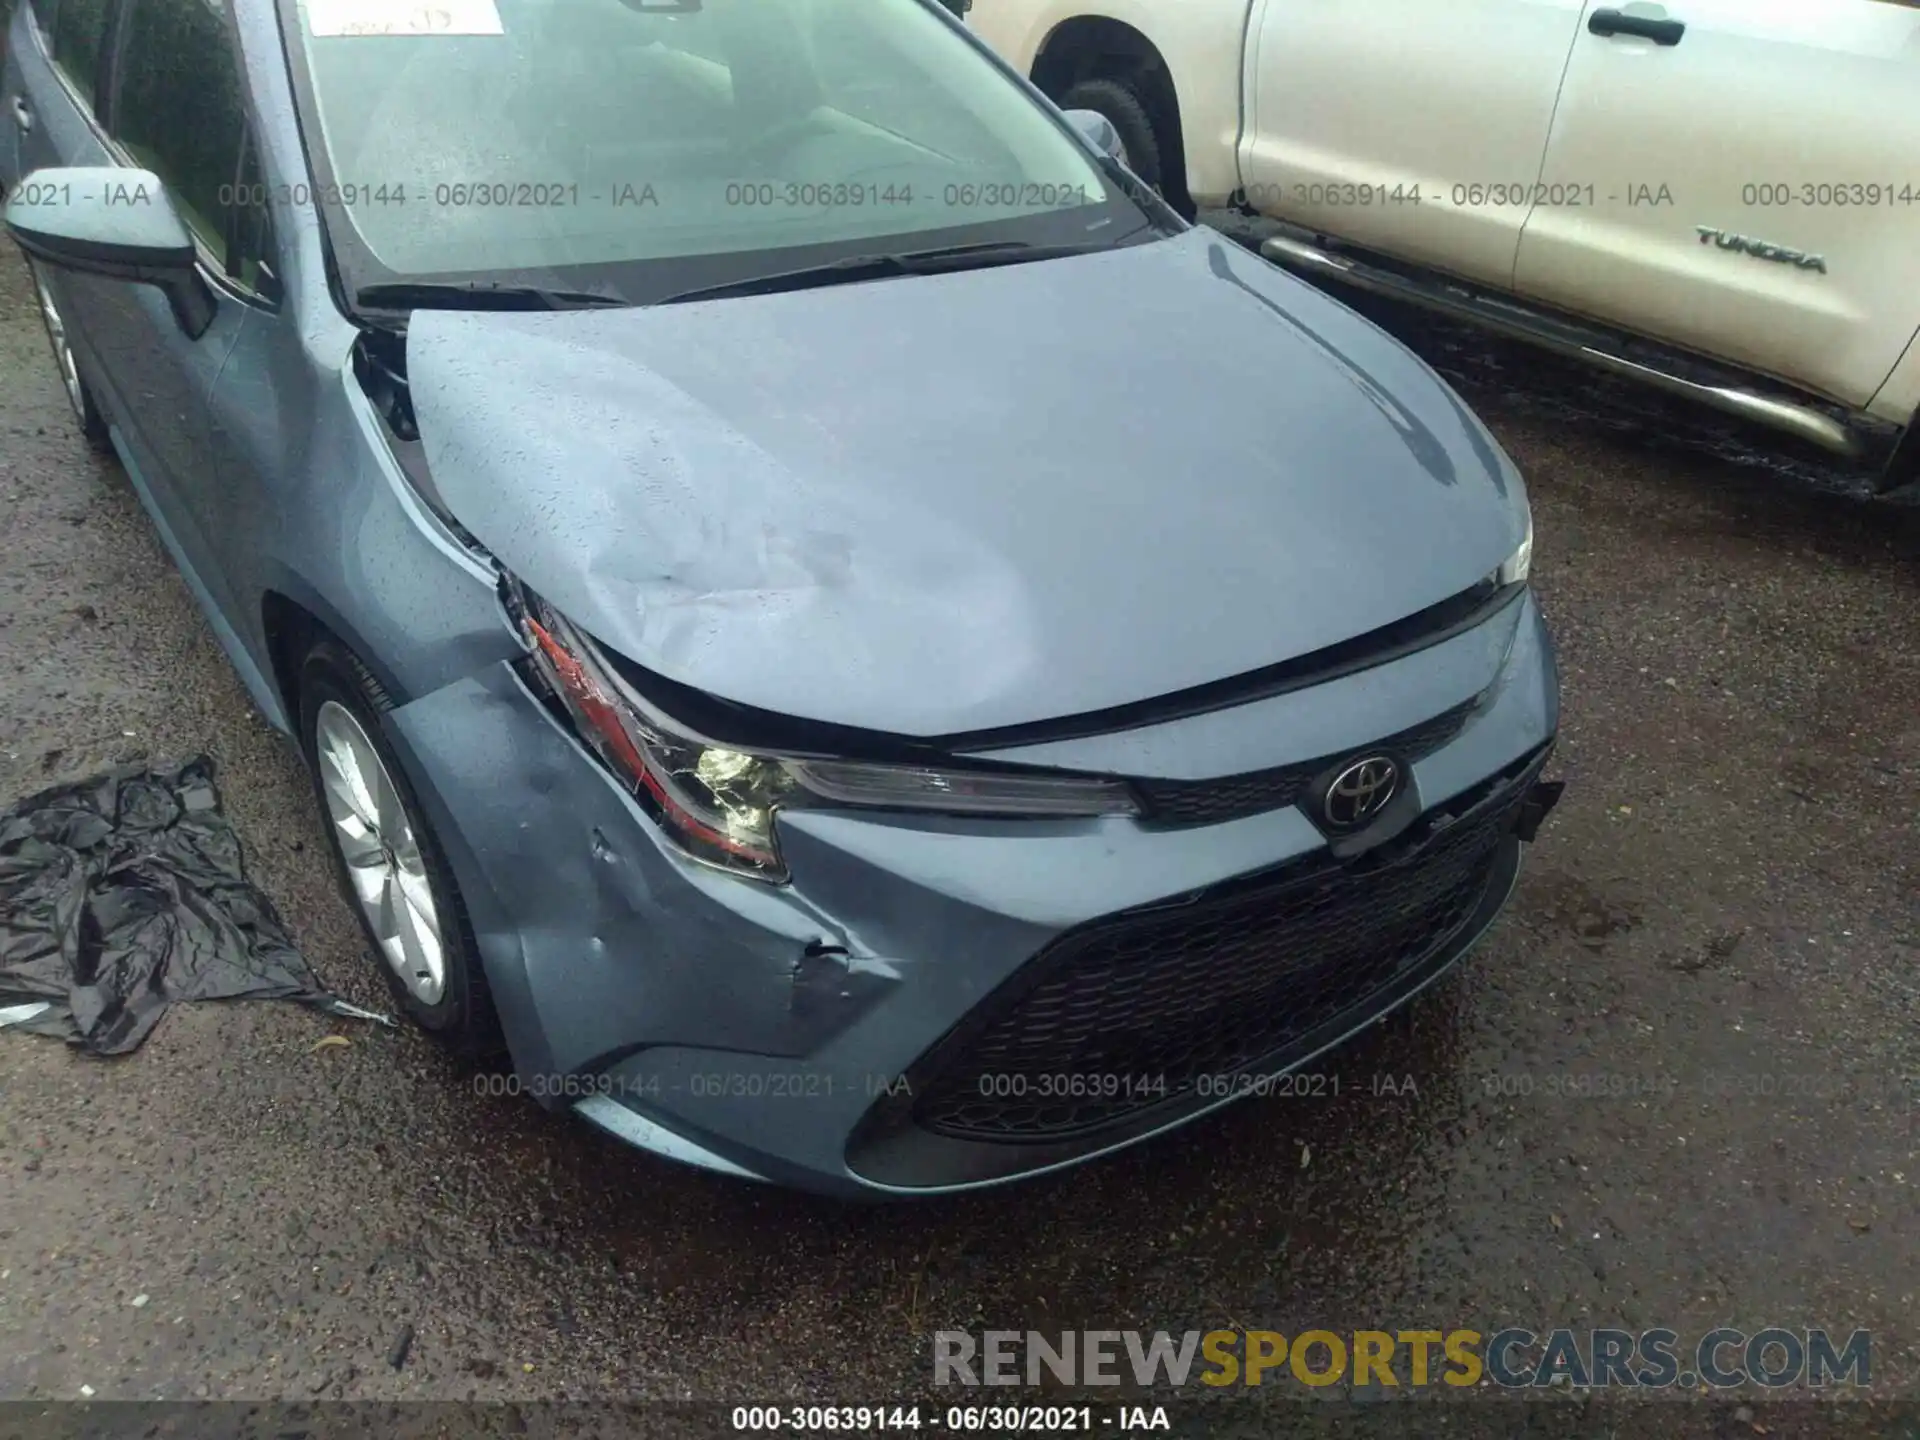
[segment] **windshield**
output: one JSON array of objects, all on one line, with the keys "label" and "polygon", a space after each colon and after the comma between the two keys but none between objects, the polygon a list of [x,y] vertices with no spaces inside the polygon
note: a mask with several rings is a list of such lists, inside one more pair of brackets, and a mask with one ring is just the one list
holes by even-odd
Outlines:
[{"label": "windshield", "polygon": [[295,73],[328,232],[349,296],[370,285],[400,282],[477,283],[604,291],[637,301],[847,257],[965,243],[1096,244],[1139,230],[1148,218],[1054,116],[1034,101],[925,0],[426,0],[287,0]]}]

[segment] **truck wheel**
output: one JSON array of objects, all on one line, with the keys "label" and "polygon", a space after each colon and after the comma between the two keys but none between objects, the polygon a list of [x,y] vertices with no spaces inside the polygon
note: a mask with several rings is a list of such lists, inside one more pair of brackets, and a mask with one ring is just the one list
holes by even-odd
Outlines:
[{"label": "truck wheel", "polygon": [[1058,102],[1062,109],[1086,109],[1102,114],[1115,128],[1125,149],[1125,164],[1139,179],[1158,192],[1162,191],[1163,172],[1161,147],[1147,108],[1133,89],[1123,82],[1107,79],[1091,79],[1078,82],[1069,88]]}]

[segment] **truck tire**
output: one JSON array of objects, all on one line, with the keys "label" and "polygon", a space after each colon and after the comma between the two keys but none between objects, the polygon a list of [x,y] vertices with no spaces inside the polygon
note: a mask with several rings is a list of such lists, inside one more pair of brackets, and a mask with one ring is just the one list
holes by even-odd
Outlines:
[{"label": "truck tire", "polygon": [[1134,175],[1156,191],[1163,191],[1162,148],[1148,110],[1136,92],[1124,82],[1110,79],[1088,79],[1070,86],[1058,102],[1062,109],[1084,109],[1100,113],[1115,127],[1126,153],[1125,162]]}]

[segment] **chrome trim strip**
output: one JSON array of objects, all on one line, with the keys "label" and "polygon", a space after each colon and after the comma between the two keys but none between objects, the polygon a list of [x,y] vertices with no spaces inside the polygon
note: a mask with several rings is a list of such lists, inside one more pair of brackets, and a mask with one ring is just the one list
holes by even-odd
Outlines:
[{"label": "chrome trim strip", "polygon": [[1739,416],[1781,432],[1793,434],[1833,453],[1855,459],[1864,451],[1860,436],[1842,422],[1814,408],[1739,388],[1696,382],[1553,332],[1544,321],[1534,325],[1517,305],[1495,308],[1462,291],[1440,291],[1288,236],[1275,235],[1261,243],[1260,254],[1275,263],[1437,311],[1730,414]]}]

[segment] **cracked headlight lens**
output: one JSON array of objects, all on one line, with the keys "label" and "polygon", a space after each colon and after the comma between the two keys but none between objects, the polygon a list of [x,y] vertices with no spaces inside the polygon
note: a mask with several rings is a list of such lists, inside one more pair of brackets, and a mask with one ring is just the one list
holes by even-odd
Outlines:
[{"label": "cracked headlight lens", "polygon": [[1126,783],[1101,777],[985,769],[916,767],[835,759],[785,757],[742,750],[701,737],[666,716],[613,673],[592,640],[514,580],[502,578],[503,600],[521,630],[532,662],[590,747],[635,793],[686,852],[698,859],[777,884],[788,877],[776,844],[774,817],[778,809],[814,806],[874,808],[1013,817],[1081,817],[1138,814],[1138,803]]},{"label": "cracked headlight lens", "polygon": [[664,827],[696,858],[771,880],[785,878],[772,833],[772,813],[791,782],[777,763],[682,734],[643,709],[602,663],[591,642],[551,609],[528,596],[524,618],[534,664],[569,713],[581,735],[617,775],[633,788]]}]

